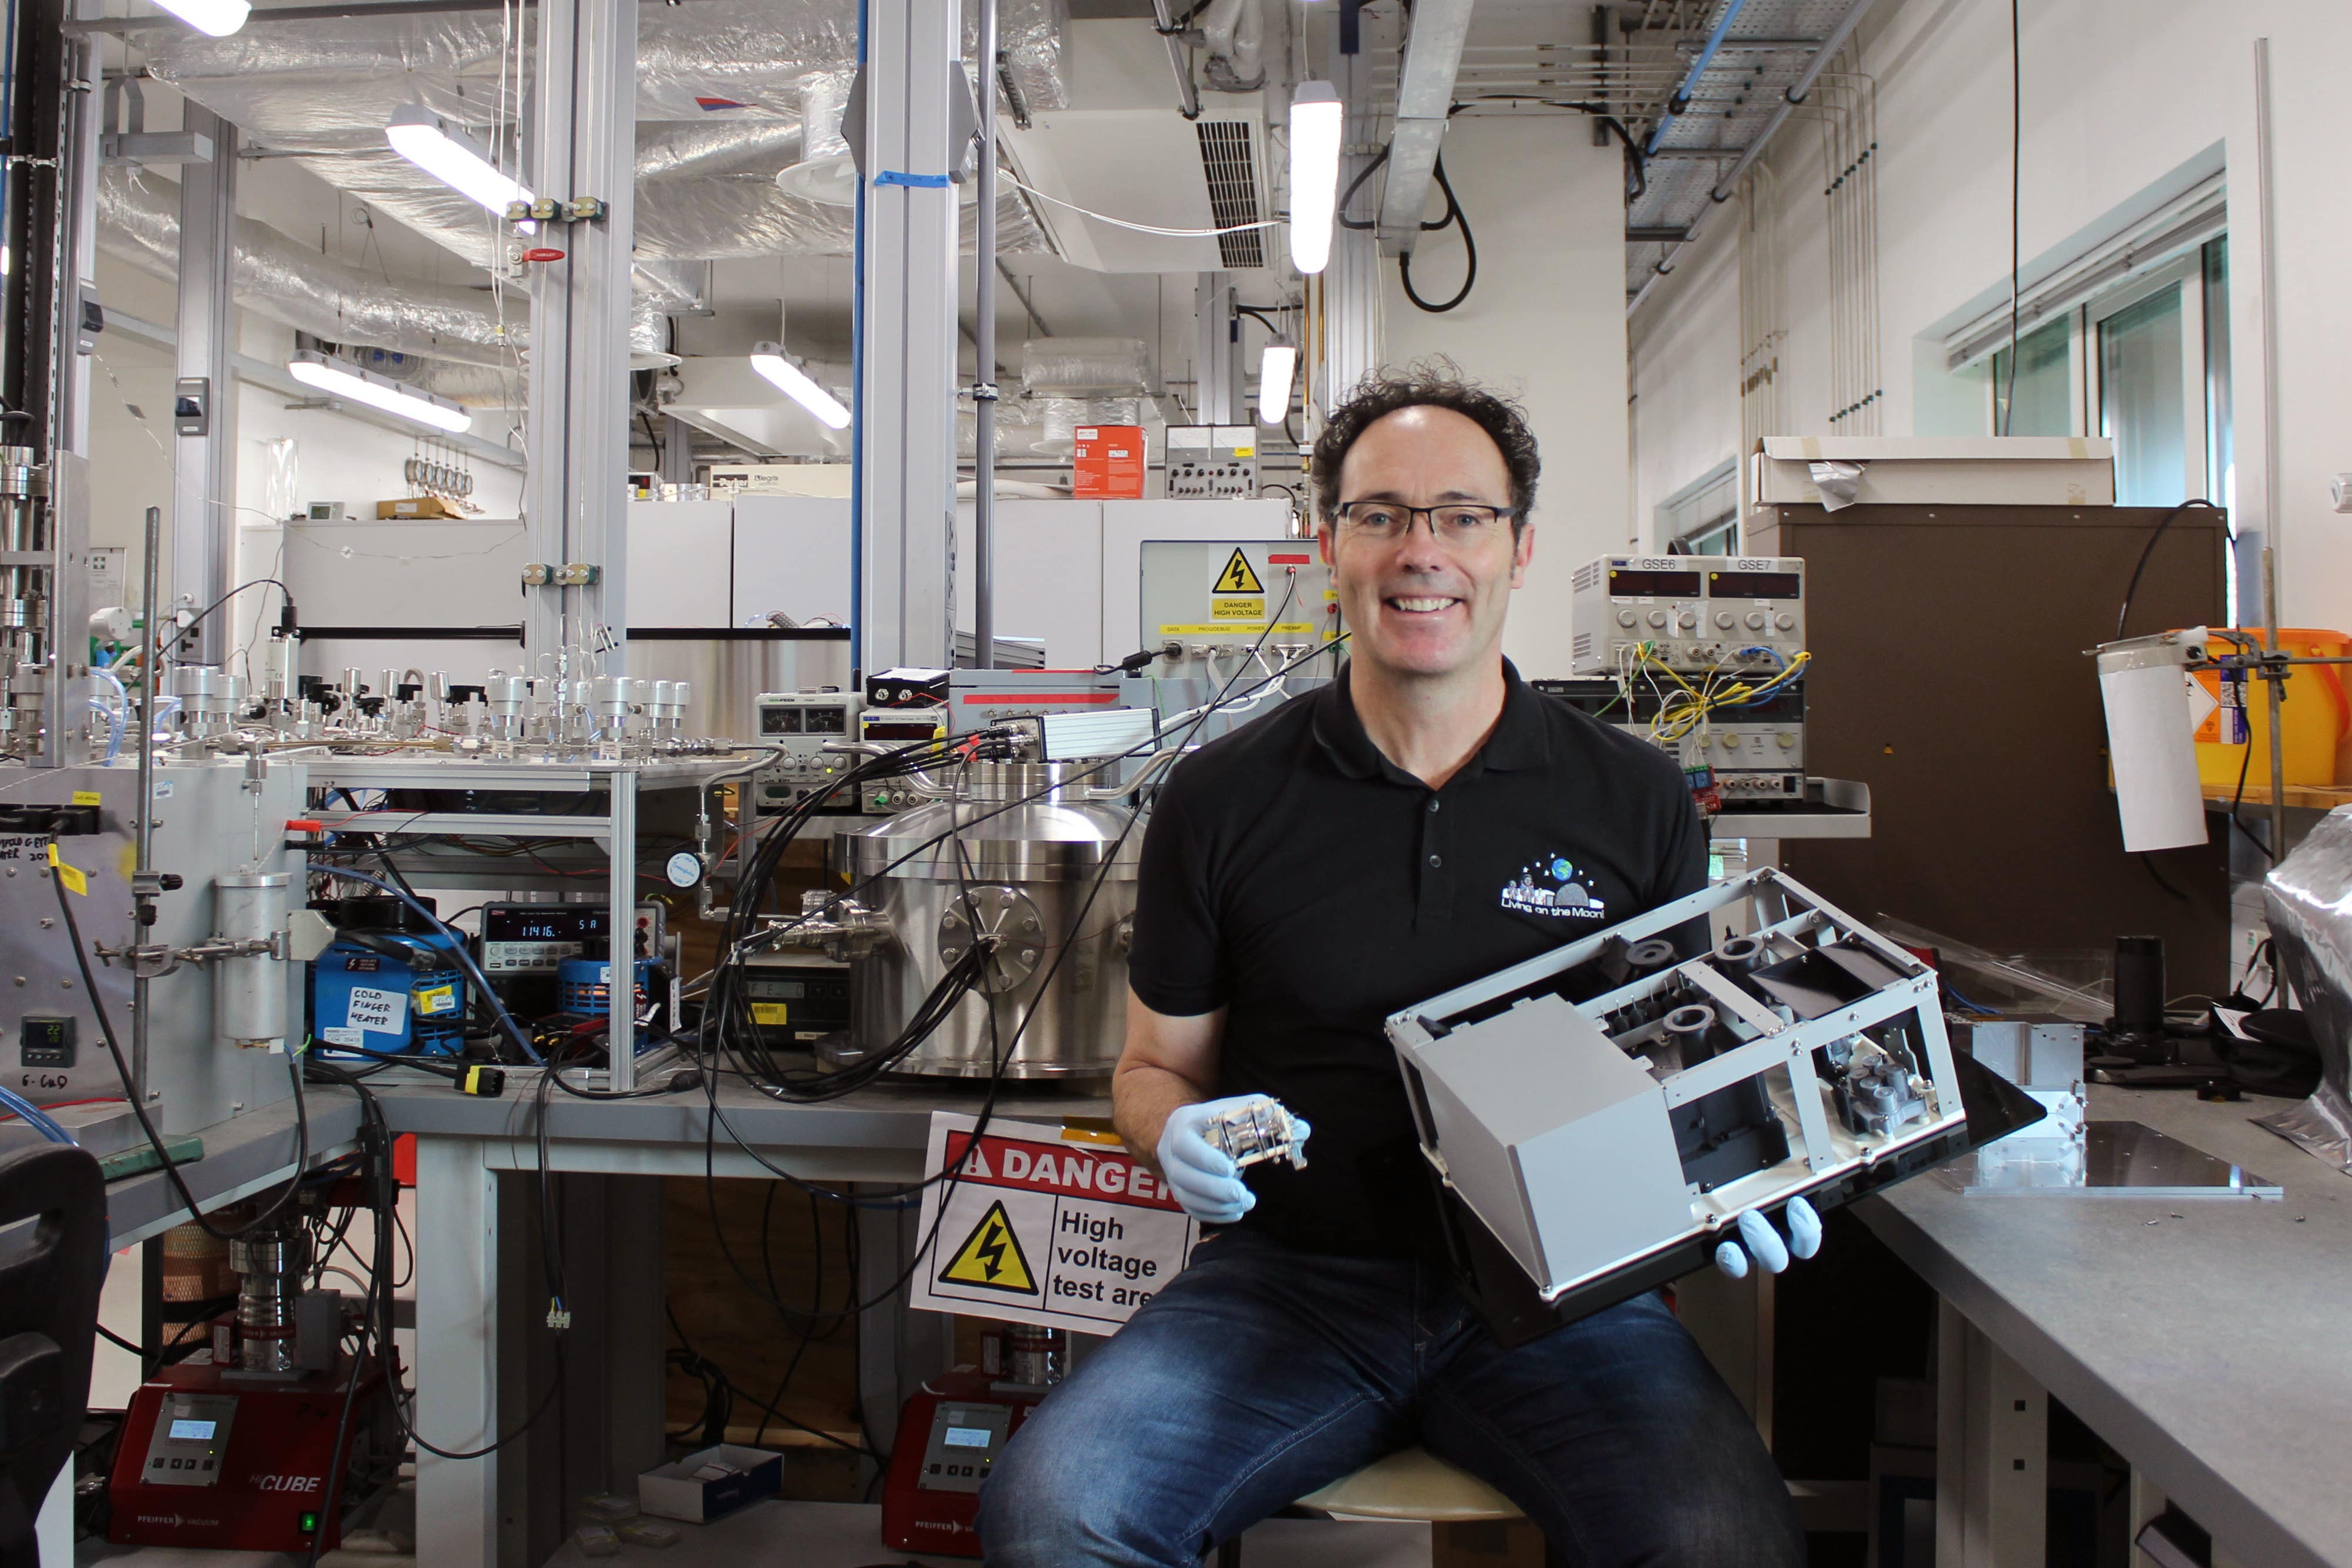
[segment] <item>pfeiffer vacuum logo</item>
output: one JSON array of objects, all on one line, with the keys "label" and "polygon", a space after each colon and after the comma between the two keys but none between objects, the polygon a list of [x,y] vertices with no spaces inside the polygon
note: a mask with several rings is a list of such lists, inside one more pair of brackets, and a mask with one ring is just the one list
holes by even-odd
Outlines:
[{"label": "pfeiffer vacuum logo", "polygon": [[1505,909],[1547,917],[1576,919],[1598,919],[1606,916],[1606,902],[1594,896],[1578,877],[1577,870],[1568,859],[1555,855],[1522,868],[1518,880],[1504,886],[1499,900]]}]

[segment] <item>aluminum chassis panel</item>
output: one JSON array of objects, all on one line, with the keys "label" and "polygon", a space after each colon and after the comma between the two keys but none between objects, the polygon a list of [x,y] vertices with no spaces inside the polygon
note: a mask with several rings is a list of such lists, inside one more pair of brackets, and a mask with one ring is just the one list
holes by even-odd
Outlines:
[{"label": "aluminum chassis panel", "polygon": [[[1449,1195],[1478,1219],[1477,1235],[1454,1237],[1458,1263],[1482,1285],[1493,1283],[1494,1260],[1478,1255],[1499,1248],[1530,1282],[1550,1322],[1596,1311],[1697,1267],[1745,1211],[1778,1208],[1792,1197],[1820,1196],[1827,1207],[1958,1154],[1969,1141],[1969,1114],[1931,968],[1778,871],[1767,868],[1702,891],[1402,1011],[1386,1020],[1428,1160]],[[1470,1193],[1456,1186],[1434,1141],[1428,1111],[1413,1090],[1419,1055],[1467,1012],[1533,990],[1609,951],[1613,941],[1637,942],[1735,906],[1745,906],[1752,917],[1748,934],[1766,940],[1779,958],[1850,937],[1892,966],[1904,978],[1831,1014],[1787,1024],[1720,973],[1704,954],[1573,1006],[1595,1023],[1659,991],[1683,985],[1701,992],[1749,1040],[1694,1068],[1661,1077],[1659,1112],[1743,1081],[1784,1069],[1789,1089],[1770,1095],[1785,1124],[1792,1119],[1790,1157],[1769,1168],[1692,1196],[1692,1225],[1613,1263],[1567,1278],[1549,1278],[1541,1260],[1508,1247],[1484,1210],[1498,1203],[1521,1204],[1518,1193]],[[1927,1119],[1883,1135],[1853,1134],[1834,1117],[1811,1060],[1812,1050],[1907,1013],[1916,1014],[1933,1098]],[[1657,1033],[1655,1021],[1612,1036],[1630,1052]],[[1532,1327],[1524,1306],[1517,1313],[1521,1327]],[[1505,1314],[1485,1301],[1491,1322]]]}]

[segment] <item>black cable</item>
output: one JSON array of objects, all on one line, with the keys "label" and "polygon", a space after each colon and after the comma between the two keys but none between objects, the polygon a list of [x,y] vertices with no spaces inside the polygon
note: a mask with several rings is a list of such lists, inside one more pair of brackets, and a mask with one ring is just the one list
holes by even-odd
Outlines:
[{"label": "black cable", "polygon": [[[716,1056],[723,1045],[716,1036],[711,1040],[713,1071],[707,1076],[708,1109],[706,1123],[706,1205],[720,1250],[740,1283],[758,1296],[759,1287],[750,1279],[735,1258],[719,1221],[715,1198],[715,1128],[725,1125],[731,1139],[762,1166],[782,1179],[813,1194],[868,1207],[858,1200],[826,1191],[772,1164],[728,1124],[717,1100]],[[851,1300],[838,1312],[806,1312],[788,1306],[771,1292],[768,1301],[789,1326],[795,1316],[811,1324],[820,1321],[861,1318],[864,1312],[894,1300],[935,1248],[939,1229],[946,1216],[947,1205],[944,1194],[936,1211],[929,1232],[914,1250],[912,1260],[884,1290],[866,1301],[856,1301],[856,1274],[852,1276]],[[929,1186],[945,1184],[951,1189],[970,1155],[979,1147],[979,1134],[989,1122],[1006,1068],[1017,1050],[1020,1039],[1034,1018],[1037,1009],[1034,1007],[1024,1015],[1010,1044],[995,1050],[993,1041],[994,1009],[990,1009],[993,1058],[988,1091],[965,1151],[940,1174],[899,1191],[900,1207],[906,1197]],[[1085,901],[1071,920],[1071,936],[1059,946],[1040,983],[1041,992],[1051,985],[1052,979],[1076,943],[1076,934],[1082,927],[1128,835],[1131,833],[1142,812],[1131,813],[1118,838],[1104,855],[1101,866]],[[1176,744],[1180,747],[1188,743],[1211,716],[1227,704],[1235,685],[1249,668],[1248,659],[1243,660],[1209,703],[1192,720],[1189,727]],[[1254,655],[1261,651],[1266,637],[1279,622],[1297,591],[1295,577],[1288,584],[1282,604],[1272,616],[1251,651]],[[960,872],[964,868],[959,835],[964,824],[952,819],[949,831],[929,841],[925,847],[935,844],[941,839],[957,839]],[[967,961],[978,956],[984,962],[987,949],[977,943],[966,955]],[[1268,677],[1269,681],[1277,680],[1292,667],[1288,665]],[[895,1058],[904,1052],[887,1051],[877,1055]],[[1066,787],[1069,781],[1066,779],[1046,788]],[[754,1079],[755,1086],[772,1092]],[[1099,766],[1107,766],[1118,758],[1109,758]],[[909,858],[917,850],[899,859]],[[1010,805],[997,810],[1011,809]]]},{"label": "black cable", "polygon": [[142,1348],[109,1330],[102,1322],[95,1325],[98,1334],[120,1349],[143,1359],[145,1353]]},{"label": "black cable", "polygon": [[2165,877],[2153,858],[2153,852],[2137,852],[2140,861],[2152,878],[2166,893],[2177,901],[2183,903],[2189,902],[2189,895]]},{"label": "black cable", "polygon": [[2009,435],[2013,420],[2015,380],[2022,346],[2019,337],[2021,260],[2020,244],[2021,172],[2021,54],[2018,0],[2011,0],[2012,130],[2011,337],[2006,391],[2003,394],[2000,435]]},{"label": "black cable", "polygon": [[[343,1495],[344,1468],[367,1353],[366,1325],[373,1323],[375,1304],[386,1283],[383,1266],[384,1211],[391,1204],[381,1186],[393,1180],[390,1136],[372,1092],[355,1084],[351,1085],[361,1097],[363,1124],[372,1136],[368,1141],[375,1169],[370,1174],[378,1185],[376,1224],[377,1261],[368,1269],[368,1282],[362,1300],[362,1333],[350,1364],[329,1466],[323,1479],[321,1508],[307,1557],[307,1568],[316,1568],[328,1533],[328,1520],[347,1500]],[[378,1359],[389,1385],[392,1379],[388,1340],[378,1344]]]},{"label": "black cable", "polygon": [[194,1223],[217,1240],[233,1240],[278,1218],[292,1201],[309,1164],[310,1140],[300,1054],[290,1051],[287,1053],[297,1121],[297,1145],[293,1176],[275,1201],[244,1226],[226,1230],[213,1224],[202,1209],[150,1117],[123,1053],[87,956],[62,876],[50,867],[48,873],[72,947],[78,969],[100,1025],[102,1037],[125,1091],[125,1098],[156,1156],[162,1172]]},{"label": "black cable", "polygon": [[[2246,788],[2253,748],[2252,727],[2249,722],[2246,727],[2246,738],[2240,773],[2230,810],[2230,821],[2241,834],[2274,864],[2278,857],[2276,850],[2252,833],[2240,814]],[[2274,779],[2272,787],[2277,788]]]},{"label": "black cable", "polygon": [[1411,277],[1411,252],[1399,255],[1400,280],[1408,299],[1423,312],[1435,314],[1452,311],[1465,301],[1475,286],[1479,269],[1474,235],[1445,172],[1441,153],[1433,167],[1435,180],[1447,199],[1446,214],[1434,223],[1423,222],[1422,230],[1434,233],[1451,225],[1458,228],[1465,251],[1465,273],[1458,291],[1448,301],[1433,304],[1421,297],[1414,287]]},{"label": "black cable", "polygon": [[[484,1458],[514,1443],[535,1426],[553,1406],[566,1375],[563,1335],[555,1333],[555,1379],[537,1407],[515,1428],[476,1450],[450,1450],[429,1442],[415,1427],[407,1402],[394,1373],[394,1302],[389,1290],[371,1292],[376,1307],[373,1334],[384,1372],[392,1409],[404,1437],[425,1451],[447,1459],[463,1461]],[[385,1150],[390,1150],[392,1134],[373,1092],[361,1084],[356,1077],[327,1063],[313,1061],[309,1064],[312,1073],[327,1081],[352,1088],[361,1096],[363,1108]],[[377,1225],[378,1266],[371,1269],[372,1283],[389,1273],[392,1227]],[[396,1184],[387,1181],[386,1201],[396,1216]]]},{"label": "black cable", "polygon": [[[290,612],[293,607],[289,589],[280,580],[271,576],[253,580],[232,588],[200,612],[184,626],[179,627],[171,634],[174,640],[188,637],[208,617],[237,594],[250,588],[267,585],[278,587],[285,599],[286,610]],[[156,629],[144,629],[151,637]]]},{"label": "black cable", "polygon": [[1358,231],[1368,231],[1377,227],[1377,219],[1350,219],[1346,214],[1346,208],[1357,193],[1374,172],[1385,165],[1390,159],[1391,148],[1385,147],[1357,174],[1342,194],[1335,208],[1335,218],[1339,227]]},{"label": "black cable", "polygon": [[1649,159],[1639,139],[1635,138],[1622,121],[1601,103],[1548,99],[1536,95],[1514,93],[1489,93],[1475,95],[1466,102],[1456,102],[1449,108],[1449,119],[1473,103],[1489,101],[1536,102],[1545,107],[1577,111],[1598,120],[1620,141],[1624,150],[1628,176],[1625,199],[1628,205],[1640,200],[1647,192],[1647,165]]},{"label": "black cable", "polygon": [[[730,1395],[750,1403],[757,1397],[737,1385],[722,1368],[696,1351],[666,1301],[665,1307],[671,1330],[677,1335],[685,1359],[677,1363],[692,1375],[724,1389]],[[864,1458],[881,1462],[882,1456],[861,1445],[854,1444],[772,1408],[781,1401],[781,1396],[768,1406],[761,1406],[764,1415]]]},{"label": "black cable", "polygon": [[2194,508],[2219,509],[2209,500],[2200,497],[2188,500],[2171,509],[2155,527],[2147,538],[2126,587],[2118,613],[2115,634],[2116,641],[2123,638],[2129,612],[2143,575],[2158,543],[2175,520],[2186,511]]}]

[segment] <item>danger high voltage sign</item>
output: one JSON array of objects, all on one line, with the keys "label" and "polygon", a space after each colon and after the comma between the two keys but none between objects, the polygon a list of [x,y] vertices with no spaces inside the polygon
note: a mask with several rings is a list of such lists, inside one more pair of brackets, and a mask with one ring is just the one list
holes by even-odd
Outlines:
[{"label": "danger high voltage sign", "polygon": [[926,1185],[919,1233],[935,1240],[916,1273],[913,1307],[972,1313],[1103,1334],[1116,1328],[1181,1269],[1197,1238],[1197,1228],[1150,1170],[1117,1147],[1067,1141],[1055,1126],[993,1121],[974,1144],[972,1118],[941,1113],[932,1118],[925,1176],[935,1178],[961,1160],[957,1179]]}]

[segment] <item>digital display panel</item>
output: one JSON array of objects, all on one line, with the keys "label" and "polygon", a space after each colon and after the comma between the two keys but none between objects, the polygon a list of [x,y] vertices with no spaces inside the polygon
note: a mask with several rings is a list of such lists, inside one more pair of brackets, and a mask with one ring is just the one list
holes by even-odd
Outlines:
[{"label": "digital display panel", "polygon": [[1802,597],[1802,576],[1798,573],[1750,572],[1718,572],[1709,573],[1711,581],[1710,593],[1715,598],[1796,600]]},{"label": "digital display panel", "polygon": [[1701,575],[1698,571],[1612,570],[1609,574],[1612,597],[1639,596],[1696,599],[1702,595]]},{"label": "digital display panel", "polygon": [[934,720],[913,722],[893,722],[884,721],[868,723],[865,728],[865,737],[869,740],[928,740],[940,737],[940,726]]},{"label": "digital display panel", "polygon": [[483,908],[481,934],[485,942],[579,942],[605,934],[605,909],[596,906],[525,906],[492,904]]},{"label": "digital display panel", "polygon": [[804,999],[807,995],[807,985],[799,981],[781,981],[751,979],[744,982],[747,996],[756,999],[790,1001]]},{"label": "digital display panel", "polygon": [[173,1441],[212,1441],[217,1427],[217,1421],[195,1419],[174,1419],[170,1423],[169,1437]]},{"label": "digital display panel", "polygon": [[984,1427],[950,1426],[945,1430],[941,1441],[949,1448],[988,1448],[993,1440],[993,1432]]}]

